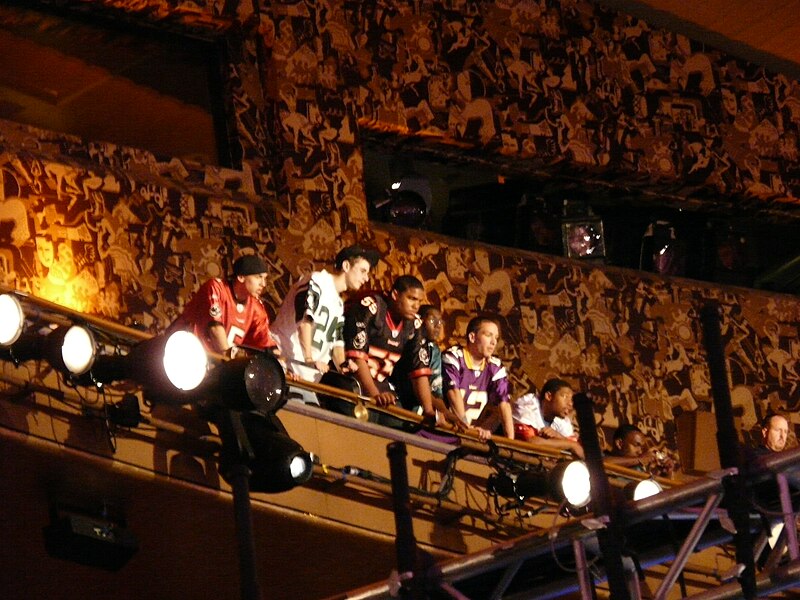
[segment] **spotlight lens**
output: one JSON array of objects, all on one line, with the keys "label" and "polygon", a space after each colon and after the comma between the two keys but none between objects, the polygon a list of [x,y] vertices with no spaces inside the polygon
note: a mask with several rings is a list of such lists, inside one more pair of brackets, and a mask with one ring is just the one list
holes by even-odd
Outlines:
[{"label": "spotlight lens", "polygon": [[250,361],[245,370],[245,385],[248,396],[254,408],[269,413],[277,411],[285,401],[283,391],[285,383],[285,376],[282,367],[278,361],[269,355],[255,355]]},{"label": "spotlight lens", "polygon": [[292,477],[296,482],[301,483],[307,481],[310,477],[312,470],[310,457],[306,454],[300,454],[293,457],[290,463],[290,472]]},{"label": "spotlight lens", "polygon": [[635,487],[633,495],[633,500],[637,501],[657,494],[663,490],[660,484],[654,480],[650,479],[646,479],[638,483]]},{"label": "spotlight lens", "polygon": [[590,494],[591,490],[589,470],[584,462],[580,461],[572,461],[566,468],[563,473],[561,484],[564,496],[569,504],[577,508],[581,508],[587,505],[591,498]]},{"label": "spotlight lens", "polygon": [[10,346],[18,339],[23,329],[24,319],[22,308],[19,302],[14,296],[7,294],[2,294],[0,297],[0,346]]},{"label": "spotlight lens", "polygon": [[207,372],[207,357],[204,347],[198,338],[190,332],[181,330],[173,333],[167,340],[164,351],[163,366],[168,379],[178,390],[188,391],[197,388],[204,379]]},{"label": "spotlight lens", "polygon": [[89,371],[94,361],[96,348],[93,336],[89,330],[81,326],[74,325],[69,328],[64,338],[61,350],[61,354],[64,365],[73,375],[81,375]]},{"label": "spotlight lens", "polygon": [[423,197],[415,191],[405,190],[401,190],[395,194],[394,200],[389,210],[389,214],[393,223],[402,226],[416,227],[424,222],[427,212],[427,206]]}]

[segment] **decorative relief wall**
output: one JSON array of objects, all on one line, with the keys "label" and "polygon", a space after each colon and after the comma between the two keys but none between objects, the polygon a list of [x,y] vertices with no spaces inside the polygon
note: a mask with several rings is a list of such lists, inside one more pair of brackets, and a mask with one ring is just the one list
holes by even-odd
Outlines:
[{"label": "decorative relief wall", "polygon": [[[799,89],[797,83],[665,31],[654,31],[641,21],[607,11],[588,1],[480,2],[295,3],[274,6],[263,14],[271,73],[279,73],[283,92],[271,99],[281,117],[277,134],[297,165],[305,164],[315,176],[346,161],[360,166],[359,151],[349,143],[354,123],[467,146],[466,152],[519,157],[536,167],[590,172],[629,185],[648,185],[671,195],[719,200],[758,195],[763,207],[773,202],[794,202],[799,115],[791,108]],[[743,429],[751,429],[767,408],[796,404],[797,310],[792,300],[649,279],[637,273],[592,270],[555,260],[456,245],[429,235],[374,232],[387,257],[387,269],[379,275],[384,288],[395,273],[414,272],[422,276],[432,300],[444,306],[453,332],[462,329],[469,315],[479,310],[497,311],[504,317],[504,358],[511,362],[518,391],[560,373],[598,399],[598,418],[609,430],[622,421],[639,422],[654,439],[672,439],[674,411],[709,407],[709,385],[696,319],[699,305],[713,297],[725,305],[725,335],[729,345],[733,394]],[[304,186],[296,171],[284,182],[291,195]]]},{"label": "decorative relief wall", "polygon": [[709,408],[709,384],[697,319],[698,308],[710,298],[722,303],[733,394],[742,428],[748,430],[769,407],[794,409],[798,402],[799,312],[795,298],[653,278],[638,272],[598,268],[556,258],[467,244],[432,234],[368,225],[359,137],[360,127],[391,128],[465,144],[487,156],[515,155],[535,165],[593,169],[632,184],[656,185],[688,198],[700,188],[727,195],[758,194],[765,205],[780,198],[793,203],[800,118],[798,84],[625,17],[580,0],[525,2],[260,2],[254,14],[251,2],[83,1],[86,8],[124,10],[136,18],[238,32],[241,48],[232,54],[230,86],[244,169],[233,171],[158,159],[142,151],[110,147],[0,123],[0,169],[3,179],[0,213],[0,272],[3,283],[79,309],[157,330],[168,323],[203,279],[223,273],[239,252],[256,250],[269,259],[271,283],[266,300],[274,308],[298,274],[326,265],[337,248],[354,240],[370,240],[386,254],[374,277],[384,290],[398,273],[414,273],[424,280],[429,301],[444,308],[451,343],[458,340],[470,315],[482,310],[498,313],[503,321],[503,356],[519,394],[557,374],[594,395],[603,434],[624,420],[639,423],[654,440],[674,448],[674,412]]}]

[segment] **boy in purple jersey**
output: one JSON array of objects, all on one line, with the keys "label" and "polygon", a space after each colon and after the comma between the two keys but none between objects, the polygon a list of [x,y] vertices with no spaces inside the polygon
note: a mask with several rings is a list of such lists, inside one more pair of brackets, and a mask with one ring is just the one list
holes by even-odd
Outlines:
[{"label": "boy in purple jersey", "polygon": [[514,431],[508,379],[505,369],[499,359],[493,356],[494,351],[500,336],[498,323],[490,317],[474,317],[467,326],[467,343],[465,347],[455,346],[447,350],[442,357],[445,395],[453,412],[467,425],[475,428],[482,440],[489,440],[498,420],[498,411],[505,435],[514,440]]}]

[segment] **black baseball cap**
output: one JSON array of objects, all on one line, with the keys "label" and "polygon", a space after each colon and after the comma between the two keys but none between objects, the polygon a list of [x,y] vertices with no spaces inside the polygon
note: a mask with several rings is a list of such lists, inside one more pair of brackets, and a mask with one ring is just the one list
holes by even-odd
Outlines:
[{"label": "black baseball cap", "polygon": [[341,270],[345,260],[352,262],[355,258],[362,258],[368,262],[373,269],[380,258],[380,254],[375,250],[366,248],[359,245],[351,245],[340,250],[335,257],[334,265],[337,270]]},{"label": "black baseball cap", "polygon": [[236,260],[233,265],[233,272],[234,276],[244,276],[265,273],[267,272],[267,267],[263,260],[259,257],[255,255],[244,255]]}]

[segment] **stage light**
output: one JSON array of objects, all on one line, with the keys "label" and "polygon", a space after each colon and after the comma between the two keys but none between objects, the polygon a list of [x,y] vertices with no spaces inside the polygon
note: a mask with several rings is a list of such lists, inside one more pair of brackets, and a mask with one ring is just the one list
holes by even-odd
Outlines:
[{"label": "stage light", "polygon": [[125,380],[130,380],[141,385],[149,400],[171,404],[184,404],[196,400],[195,390],[202,384],[206,377],[208,369],[208,359],[202,343],[194,334],[186,331],[176,331],[169,335],[162,334],[141,342],[132,347],[127,354],[99,355],[83,380],[86,384],[90,382],[99,385]]},{"label": "stage light", "polygon": [[106,515],[86,514],[53,506],[51,510],[51,522],[43,530],[46,551],[51,556],[110,571],[117,571],[123,567],[138,550],[138,542],[133,534],[125,528],[122,520],[112,520]]},{"label": "stage light", "polygon": [[642,238],[639,265],[640,269],[665,275],[683,275],[685,271],[686,258],[684,244],[678,239],[675,228],[670,221],[662,220],[656,220],[649,224]]},{"label": "stage light", "polygon": [[538,472],[534,475],[526,472],[521,473],[509,473],[505,471],[501,471],[498,473],[491,473],[486,483],[490,493],[496,494],[505,498],[512,498],[516,500],[523,501],[529,496],[535,496],[540,497],[545,495],[546,487],[543,483],[544,479]]},{"label": "stage light", "polygon": [[259,353],[252,356],[233,359],[217,365],[211,372],[207,384],[199,391],[202,395],[231,409],[243,411],[257,411],[267,414],[277,412],[287,401],[285,372],[279,361],[271,353]]},{"label": "stage light", "polygon": [[232,468],[237,465],[245,465],[250,471],[250,489],[256,492],[277,493],[289,490],[308,481],[313,474],[313,461],[311,455],[303,449],[301,445],[290,437],[276,416],[255,412],[226,411],[218,424],[223,443],[220,458],[220,472],[227,481]]},{"label": "stage light", "polygon": [[16,342],[23,330],[25,319],[21,304],[13,295],[3,293],[0,297],[0,346],[6,347]]},{"label": "stage light", "polygon": [[252,356],[239,358],[216,365],[210,374],[208,380],[196,393],[210,406],[212,418],[216,423],[222,439],[222,449],[220,455],[220,473],[232,485],[242,465],[249,470],[249,487],[252,491],[274,493],[285,491],[308,481],[313,471],[312,456],[290,437],[275,413],[287,402],[285,371],[272,353],[259,353]]},{"label": "stage light", "polygon": [[653,479],[646,479],[639,481],[635,481],[628,483],[625,487],[625,494],[627,498],[636,501],[653,496],[664,490],[658,482]]},{"label": "stage light", "polygon": [[606,253],[602,220],[598,217],[587,217],[576,220],[567,220],[562,223],[562,232],[565,255],[570,258],[591,259],[603,259]]},{"label": "stage light", "polygon": [[417,227],[423,224],[431,209],[432,203],[432,193],[430,181],[427,177],[416,174],[412,171],[393,180],[386,191],[384,197],[374,203],[375,208],[379,210],[382,220],[398,225],[409,227]]},{"label": "stage light", "polygon": [[69,326],[63,325],[54,327],[48,326],[27,329],[5,339],[15,339],[11,344],[1,346],[0,357],[12,361],[16,364],[32,360],[44,360],[60,373],[72,378],[80,376],[89,371],[95,359],[96,347],[94,337],[90,330],[82,326],[76,325]]},{"label": "stage light", "polygon": [[565,199],[563,203],[561,224],[563,249],[564,255],[570,258],[574,258],[590,260],[604,259],[606,252],[603,223],[601,217],[594,214],[592,208],[586,200]]},{"label": "stage light", "polygon": [[505,470],[491,474],[487,483],[490,492],[496,493],[503,497],[523,500],[529,497],[550,498],[560,503],[565,501],[572,509],[579,509],[585,507],[591,499],[591,492],[588,469],[583,461],[561,461],[548,472],[543,468],[524,469],[517,472],[512,472]]},{"label": "stage light", "polygon": [[207,360],[207,355],[201,341],[193,334],[187,331],[176,331],[166,338],[164,345],[162,362],[165,374],[172,385],[179,390],[188,391],[195,389],[202,383],[206,375],[208,365]]},{"label": "stage light", "polygon": [[578,509],[586,507],[591,499],[591,487],[589,471],[585,463],[579,460],[563,461],[557,464],[550,472],[551,489],[557,499],[563,499],[571,508]]},{"label": "stage light", "polygon": [[45,342],[46,348],[45,355],[49,363],[63,373],[67,373],[73,376],[79,376],[90,371],[95,359],[97,346],[92,331],[82,326],[74,325],[69,327],[59,327],[48,335]]}]

